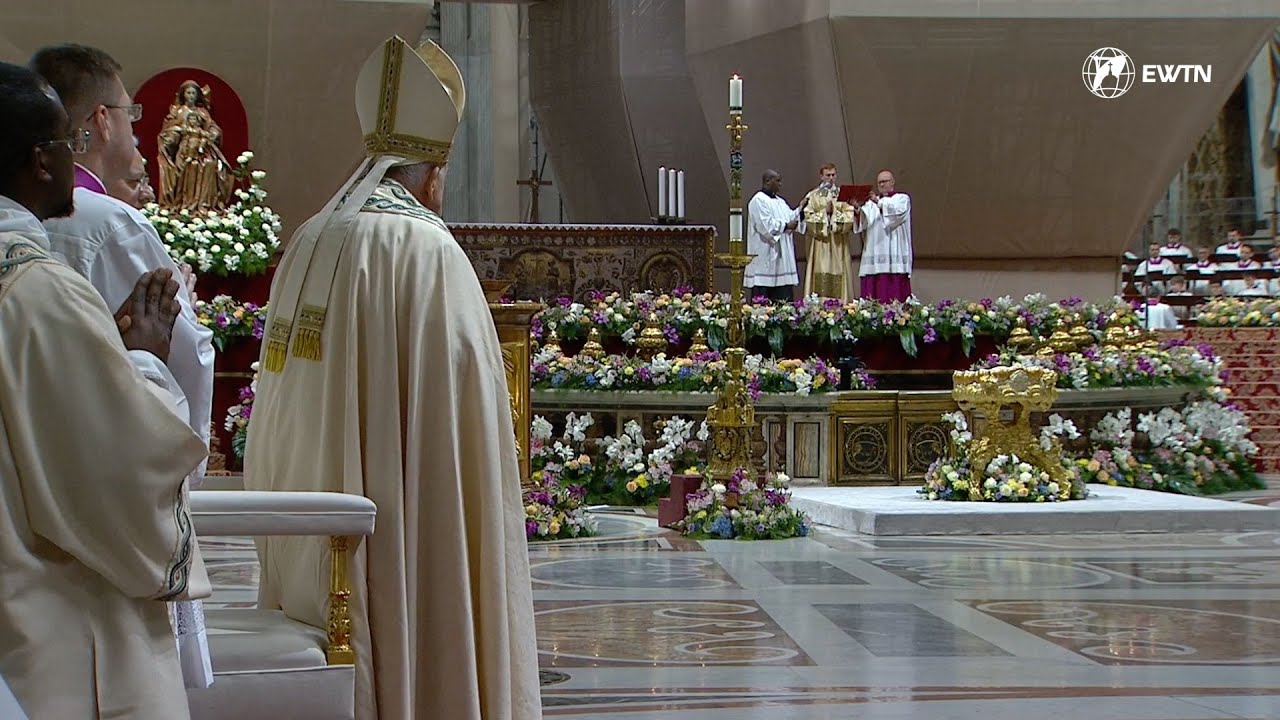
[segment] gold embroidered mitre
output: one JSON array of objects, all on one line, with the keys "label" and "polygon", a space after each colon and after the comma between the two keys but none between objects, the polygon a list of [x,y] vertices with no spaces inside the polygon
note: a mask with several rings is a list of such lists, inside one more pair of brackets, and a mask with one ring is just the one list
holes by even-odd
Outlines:
[{"label": "gold embroidered mitre", "polygon": [[447,161],[452,142],[465,107],[465,85],[456,64],[439,46],[429,40],[415,50],[398,36],[391,38],[364,63],[357,80],[356,105],[368,155],[395,155],[420,161],[442,164]]},{"label": "gold embroidered mitre", "polygon": [[465,105],[465,86],[457,65],[438,45],[429,41],[415,49],[398,36],[391,37],[368,57],[357,76],[355,100],[368,158],[313,220],[302,227],[286,252],[296,253],[289,277],[283,279],[279,301],[274,297],[264,356],[264,368],[271,373],[282,371],[290,345],[294,356],[310,360],[321,360],[322,336],[330,292],[345,239],[355,217],[391,167],[425,162],[441,165],[446,163]]}]

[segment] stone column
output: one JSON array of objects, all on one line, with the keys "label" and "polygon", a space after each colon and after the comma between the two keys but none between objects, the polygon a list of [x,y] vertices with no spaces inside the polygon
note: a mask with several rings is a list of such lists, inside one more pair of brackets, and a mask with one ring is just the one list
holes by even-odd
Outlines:
[{"label": "stone column", "polygon": [[[1249,141],[1256,213],[1259,219],[1266,219],[1268,223],[1268,235],[1274,236],[1276,232],[1276,212],[1277,153],[1272,144],[1269,124],[1273,98],[1277,85],[1272,62],[1272,43],[1268,41],[1262,48],[1246,75],[1245,84],[1248,100]],[[1280,42],[1279,36],[1272,42]]]}]

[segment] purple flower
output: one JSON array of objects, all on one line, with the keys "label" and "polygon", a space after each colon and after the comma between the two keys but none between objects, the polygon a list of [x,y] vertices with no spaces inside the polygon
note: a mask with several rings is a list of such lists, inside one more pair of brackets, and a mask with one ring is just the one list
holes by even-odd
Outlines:
[{"label": "purple flower", "polygon": [[591,302],[595,303],[602,302],[605,296],[603,292],[599,290],[593,290],[588,293],[588,297]]},{"label": "purple flower", "polygon": [[637,372],[637,376],[641,381],[646,383],[651,382],[653,378],[651,369],[648,365],[640,367]]},{"label": "purple flower", "polygon": [[668,341],[673,344],[679,342],[680,338],[680,335],[676,328],[672,325],[665,325],[663,331]]},{"label": "purple flower", "polygon": [[937,340],[937,334],[933,326],[931,325],[925,328],[923,339],[926,344],[932,343]]},{"label": "purple flower", "polygon": [[558,305],[562,307],[569,307],[572,303],[572,299],[568,296],[561,296],[557,301]]},{"label": "purple flower", "polygon": [[672,295],[679,297],[688,294],[692,294],[693,290],[692,286],[688,285],[681,285],[683,286],[678,286],[672,290]]},{"label": "purple flower", "polygon": [[526,530],[527,538],[532,538],[536,536],[538,528],[538,525],[536,521],[532,519],[526,519]]},{"label": "purple flower", "polygon": [[531,333],[532,337],[540,339],[543,334],[543,327],[541,314],[539,314],[534,316],[531,322]]},{"label": "purple flower", "polygon": [[254,320],[253,327],[251,333],[253,338],[260,340],[264,337],[264,318],[259,317]]},{"label": "purple flower", "polygon": [[229,319],[224,312],[219,312],[215,319],[215,323],[219,328],[223,328],[227,327],[229,323]]}]

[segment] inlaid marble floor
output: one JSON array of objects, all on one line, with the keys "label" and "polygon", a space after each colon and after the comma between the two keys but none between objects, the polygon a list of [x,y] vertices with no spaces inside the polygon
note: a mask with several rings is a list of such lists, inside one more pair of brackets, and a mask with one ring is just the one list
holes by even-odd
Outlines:
[{"label": "inlaid marble floor", "polygon": [[[603,538],[533,546],[531,556],[542,667],[568,677],[542,689],[547,718],[822,720],[828,718],[1034,720],[1214,720],[1232,718],[1280,719],[1280,533],[1144,535],[913,537],[871,538],[820,528],[810,538],[770,542],[692,542],[656,527],[652,519],[626,511],[602,515]],[[252,605],[257,572],[248,540],[209,539],[204,553],[216,590],[212,605]],[[1261,504],[1280,504],[1278,491],[1238,499]]]}]

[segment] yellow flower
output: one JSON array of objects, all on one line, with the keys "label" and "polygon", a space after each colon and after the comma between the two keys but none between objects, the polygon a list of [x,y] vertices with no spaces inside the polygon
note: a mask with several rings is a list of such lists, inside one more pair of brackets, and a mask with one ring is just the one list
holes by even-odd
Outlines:
[{"label": "yellow flower", "polygon": [[701,510],[695,515],[695,519],[700,519],[705,518],[707,514],[705,510]]},{"label": "yellow flower", "polygon": [[1106,482],[1110,480],[1110,476],[1108,472],[1103,470],[1097,472],[1097,478],[1102,481]]},{"label": "yellow flower", "polygon": [[549,524],[548,530],[550,535],[555,535],[559,533],[560,529],[560,524],[554,521]]},{"label": "yellow flower", "polygon": [[584,453],[577,458],[577,462],[581,465],[590,465],[591,461],[590,457]]},{"label": "yellow flower", "polygon": [[625,487],[629,493],[635,493],[638,488],[637,482],[633,480],[628,482]]},{"label": "yellow flower", "polygon": [[1091,472],[1099,472],[1100,468],[1100,463],[1096,459],[1088,461],[1087,469]]},{"label": "yellow flower", "polygon": [[635,370],[632,366],[627,366],[623,371],[624,375],[630,376],[635,374]]}]

